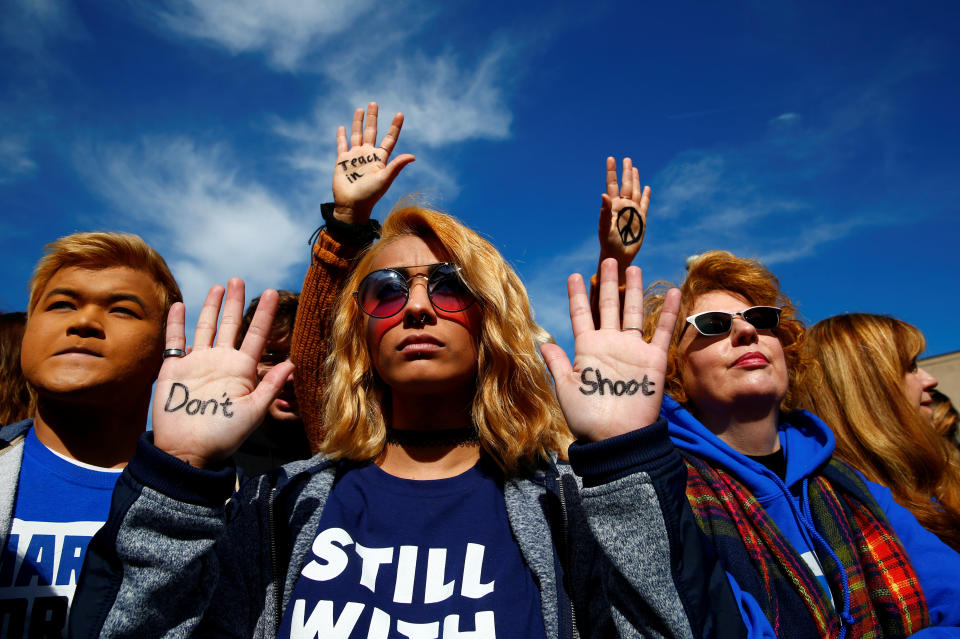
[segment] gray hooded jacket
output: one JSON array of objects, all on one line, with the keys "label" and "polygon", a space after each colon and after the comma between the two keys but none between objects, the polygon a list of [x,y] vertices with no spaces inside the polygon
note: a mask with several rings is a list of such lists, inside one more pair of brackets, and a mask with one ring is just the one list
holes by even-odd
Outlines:
[{"label": "gray hooded jacket", "polygon": [[[319,457],[285,466],[279,471],[250,480],[228,501],[234,480],[232,467],[213,472],[194,468],[152,446],[149,432],[117,485],[109,521],[91,542],[71,614],[71,637],[273,637],[314,538],[326,500],[337,477],[349,465]],[[745,636],[745,631],[725,576],[697,529],[685,497],[685,469],[661,422],[605,442],[571,446],[571,465],[550,465],[502,480],[510,528],[540,591],[546,637],[664,637]]]}]

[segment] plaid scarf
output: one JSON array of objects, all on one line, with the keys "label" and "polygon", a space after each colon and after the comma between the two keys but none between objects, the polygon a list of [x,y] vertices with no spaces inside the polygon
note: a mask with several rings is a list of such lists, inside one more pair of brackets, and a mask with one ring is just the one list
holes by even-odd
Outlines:
[{"label": "plaid scarf", "polygon": [[[687,495],[700,529],[713,540],[726,568],[742,589],[755,597],[778,636],[798,637],[854,637],[859,638],[908,637],[929,624],[927,605],[913,566],[885,516],[859,475],[845,463],[833,459],[804,485],[809,499],[803,511],[842,565],[843,571],[820,544],[816,545],[837,604],[836,612],[818,580],[747,488],[727,472],[685,453],[688,470]],[[841,618],[848,596],[850,614]]]}]

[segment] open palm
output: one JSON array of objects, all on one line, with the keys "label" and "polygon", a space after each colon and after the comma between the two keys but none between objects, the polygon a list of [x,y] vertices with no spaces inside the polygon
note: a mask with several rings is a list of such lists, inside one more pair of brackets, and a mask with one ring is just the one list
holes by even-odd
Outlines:
[{"label": "open palm", "polygon": [[595,329],[583,280],[578,274],[567,280],[571,321],[575,342],[575,357],[572,365],[561,347],[547,343],[541,348],[554,380],[560,404],[571,431],[579,438],[598,441],[626,433],[653,423],[658,417],[662,399],[669,343],[679,309],[679,291],[674,289],[668,294],[655,332],[650,342],[646,342],[638,327],[642,327],[642,277],[639,267],[627,268],[622,330],[620,322],[617,265],[613,259],[606,259],[601,266],[600,293],[600,327]]},{"label": "open palm", "polygon": [[[165,359],[159,375],[153,406],[154,444],[163,450],[196,467],[207,468],[219,465],[237,450],[246,438],[262,421],[270,403],[280,391],[293,366],[288,362],[278,364],[257,384],[256,367],[270,330],[277,304],[277,291],[265,291],[239,351],[234,346],[243,314],[244,285],[242,280],[232,279],[228,285],[223,315],[218,332],[217,321],[224,295],[224,287],[216,286],[209,291],[199,316],[192,351],[184,357]],[[184,305],[179,303],[171,307],[167,325],[166,348],[185,348]]]},{"label": "open palm", "polygon": [[354,115],[349,143],[347,139],[345,127],[339,127],[337,133],[337,158],[333,180],[334,201],[341,216],[345,213],[351,218],[342,221],[353,223],[363,222],[368,219],[376,202],[383,196],[404,166],[415,160],[412,154],[403,154],[390,161],[390,156],[399,137],[403,122],[403,114],[396,113],[390,127],[380,144],[376,146],[378,123],[378,104],[372,101],[368,106],[364,123],[364,109],[357,109]]},{"label": "open palm", "polygon": [[622,182],[618,184],[615,158],[609,156],[606,161],[606,193],[602,194],[601,211],[599,219],[598,231],[601,248],[600,260],[610,257],[617,259],[621,277],[642,246],[651,194],[650,188],[641,184],[637,169],[633,166],[631,158],[624,158],[623,165]]}]

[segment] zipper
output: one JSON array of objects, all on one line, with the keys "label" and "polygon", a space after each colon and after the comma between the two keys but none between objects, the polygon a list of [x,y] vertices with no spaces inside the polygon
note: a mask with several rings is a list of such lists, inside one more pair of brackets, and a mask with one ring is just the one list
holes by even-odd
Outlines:
[{"label": "zipper", "polygon": [[[568,520],[562,476],[558,473],[557,478],[558,490],[558,494],[560,501],[562,517],[562,535],[564,552],[569,560]],[[576,618],[576,613],[573,605],[572,596],[567,592],[567,597],[569,605],[573,637],[579,639],[579,635]]]},{"label": "zipper", "polygon": [[274,589],[274,598],[275,634],[279,634],[281,621],[282,587],[279,571],[276,543],[276,531],[274,511],[274,501],[276,490],[274,486],[271,490],[268,502],[268,520],[270,543],[270,550]]}]

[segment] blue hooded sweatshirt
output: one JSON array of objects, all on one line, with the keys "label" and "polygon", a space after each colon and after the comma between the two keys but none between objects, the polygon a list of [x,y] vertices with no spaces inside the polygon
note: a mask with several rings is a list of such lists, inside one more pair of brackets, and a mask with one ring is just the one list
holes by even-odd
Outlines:
[{"label": "blue hooded sweatshirt", "polygon": [[[837,560],[814,526],[807,497],[806,484],[831,457],[835,444],[834,435],[823,421],[806,411],[795,411],[786,415],[778,427],[780,443],[786,459],[785,481],[764,465],[738,452],[711,432],[675,400],[665,395],[661,413],[668,420],[670,437],[678,448],[732,474],[752,493],[820,581],[826,593],[830,590],[820,567]],[[960,555],[920,525],[910,511],[895,503],[890,490],[878,484],[865,480],[867,487],[886,515],[909,555],[920,580],[930,614],[931,626],[913,635],[931,639],[938,637],[960,637]],[[742,614],[752,637],[774,637],[773,630],[753,596],[741,590],[731,576],[731,584],[740,601]],[[834,601],[834,606],[841,617],[849,617],[849,594],[845,583],[843,597]]]}]

